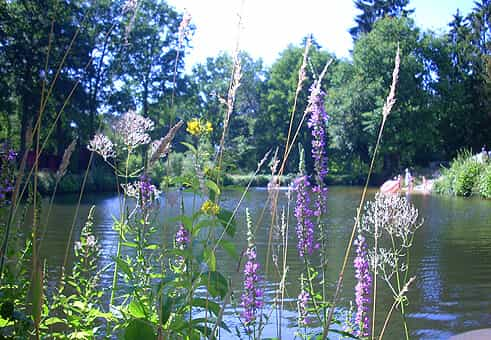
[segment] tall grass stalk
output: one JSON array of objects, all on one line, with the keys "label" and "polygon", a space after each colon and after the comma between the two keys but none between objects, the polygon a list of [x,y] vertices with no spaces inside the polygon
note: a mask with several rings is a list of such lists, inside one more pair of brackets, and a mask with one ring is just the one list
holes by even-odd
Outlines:
[{"label": "tall grass stalk", "polygon": [[[380,126],[376,144],[374,150],[370,164],[369,170],[367,176],[360,200],[351,234],[346,249],[341,269],[339,275],[334,295],[332,300],[327,319],[323,332],[322,337],[323,340],[327,338],[329,331],[329,327],[332,321],[335,307],[338,300],[344,278],[344,274],[355,235],[360,223],[361,213],[365,200],[369,183],[382,137],[386,121],[396,101],[396,87],[398,79],[400,64],[400,51],[399,46],[397,48],[391,86],[390,87],[390,91],[383,108],[382,115],[382,121]],[[376,296],[376,285],[377,279],[376,272],[375,270],[374,280],[372,324],[372,339],[375,332],[374,328],[375,324]]]}]

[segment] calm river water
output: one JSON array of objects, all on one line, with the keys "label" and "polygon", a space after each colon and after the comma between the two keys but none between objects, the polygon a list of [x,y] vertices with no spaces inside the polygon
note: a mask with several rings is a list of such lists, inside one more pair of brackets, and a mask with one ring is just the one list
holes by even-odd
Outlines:
[{"label": "calm river water", "polygon": [[[450,197],[413,195],[409,198],[419,210],[425,221],[423,226],[417,233],[411,255],[410,272],[417,277],[409,292],[408,323],[413,339],[445,339],[454,334],[478,328],[491,327],[491,201]],[[330,282],[332,294],[362,189],[355,187],[331,187],[329,194],[329,212],[325,222],[328,226]],[[52,272],[51,278],[55,278],[63,259],[68,233],[76,207],[76,196],[59,196],[54,205],[47,234],[42,244],[42,254],[48,259],[49,267]],[[112,229],[113,216],[118,216],[118,198],[113,195],[86,195],[82,204],[75,233],[76,238],[91,205],[96,205],[95,231],[103,252],[101,267],[106,265],[116,252],[117,233]],[[302,267],[295,249],[295,231],[292,223],[290,230],[289,268],[287,290],[290,297],[285,305],[288,310],[282,317],[283,339],[292,339],[296,320],[296,309],[295,298],[298,294],[299,276]],[[241,207],[248,208],[256,219],[266,204],[267,192],[262,189],[252,189]],[[218,257],[220,270],[230,277],[238,290],[243,281],[241,272],[237,267],[237,262],[225,255]],[[354,298],[354,276],[351,264],[345,276],[340,306],[346,308]],[[256,235],[259,257],[264,264],[268,237],[269,215],[266,216]],[[377,319],[383,320],[388,306],[392,303],[392,297],[384,286],[380,291],[377,310],[381,312]],[[385,339],[403,339],[400,316],[395,313]],[[236,240],[239,250],[245,245],[244,208],[239,211],[238,230]],[[271,300],[277,285],[273,275],[265,275],[265,298]],[[164,226],[166,218],[176,212],[163,199],[159,223]],[[242,193],[232,191],[224,194],[224,206],[233,207]],[[275,314],[270,319],[271,326],[264,329],[264,337],[276,337]],[[104,277],[104,286],[109,287],[113,275],[108,271]],[[192,206],[192,196],[184,196],[187,210]],[[168,225],[166,237],[170,240],[175,227]],[[280,206],[286,204],[286,196],[282,192]],[[228,311],[227,319],[233,324],[232,311]],[[223,331],[222,339],[234,338]]]}]

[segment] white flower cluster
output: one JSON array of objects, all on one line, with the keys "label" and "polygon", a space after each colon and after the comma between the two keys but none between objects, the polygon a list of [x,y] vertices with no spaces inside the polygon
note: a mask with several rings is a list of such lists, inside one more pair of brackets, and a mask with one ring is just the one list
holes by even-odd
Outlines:
[{"label": "white flower cluster", "polygon": [[[88,235],[85,241],[85,246],[89,248],[95,248],[96,246],[96,239],[94,235]],[[81,241],[77,241],[74,245],[75,250],[78,251],[82,250],[83,246],[84,246]]]},{"label": "white flower cluster", "polygon": [[156,199],[161,195],[161,191],[157,189],[154,185],[149,185],[142,181],[136,181],[136,182],[125,184],[120,184],[123,189],[124,193],[127,197],[135,198],[139,202],[142,195],[148,196],[148,200],[152,201]]},{"label": "white flower cluster", "polygon": [[114,145],[110,139],[106,136],[100,133],[95,135],[91,141],[90,141],[88,147],[87,145],[88,150],[92,151],[97,153],[104,158],[106,162],[108,158],[115,157]]},{"label": "white flower cluster", "polygon": [[374,201],[367,202],[365,209],[365,213],[362,222],[362,230],[372,234],[376,237],[380,237],[383,232],[386,232],[388,235],[400,238],[405,246],[410,246],[410,237],[423,223],[418,221],[418,211],[413,205],[409,203],[405,197],[394,195],[389,195],[377,193]]},{"label": "white flower cluster", "polygon": [[131,110],[126,113],[123,116],[115,125],[114,127],[116,134],[121,137],[125,146],[131,149],[133,149],[141,145],[144,145],[150,143],[150,136],[147,132],[153,130],[154,126],[154,122],[150,119],[137,114]]}]

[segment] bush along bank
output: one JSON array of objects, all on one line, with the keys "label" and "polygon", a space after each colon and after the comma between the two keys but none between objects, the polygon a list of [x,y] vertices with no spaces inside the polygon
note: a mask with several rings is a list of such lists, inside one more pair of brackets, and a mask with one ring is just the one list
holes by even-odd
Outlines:
[{"label": "bush along bank", "polygon": [[483,198],[491,199],[491,162],[486,158],[477,157],[467,150],[459,153],[455,159],[451,163],[449,168],[443,168],[442,175],[434,184],[434,191],[440,194],[469,197],[470,196],[477,195]]},{"label": "bush along bank", "polygon": [[[114,176],[106,171],[103,171],[96,168],[91,170],[88,174],[84,188],[84,192],[117,192],[117,184]],[[56,193],[79,193],[83,185],[85,174],[70,173],[64,176],[60,181],[56,189]],[[56,173],[45,171],[41,171],[37,173],[38,179],[38,189],[41,194],[45,195],[52,194],[55,189],[56,183]]]}]

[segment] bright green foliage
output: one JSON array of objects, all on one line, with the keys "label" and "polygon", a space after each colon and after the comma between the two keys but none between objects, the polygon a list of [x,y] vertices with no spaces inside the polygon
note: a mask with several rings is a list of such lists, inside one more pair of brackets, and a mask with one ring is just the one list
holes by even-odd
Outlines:
[{"label": "bright green foliage", "polygon": [[[62,279],[59,287],[53,297],[49,315],[44,319],[42,324],[46,331],[50,330],[50,334],[54,337],[65,337],[69,339],[91,339],[101,334],[103,321],[107,322],[112,319],[112,314],[103,312],[102,301],[103,292],[100,286],[100,280],[102,272],[98,267],[100,259],[100,249],[92,229],[93,225],[93,216],[95,207],[93,206],[90,211],[86,223],[81,232],[80,240],[75,243],[75,258],[72,273],[66,280]],[[62,323],[62,331],[54,331],[59,328]]]},{"label": "bright green foliage", "polygon": [[477,188],[481,196],[488,199],[491,199],[491,165],[488,164],[480,174],[477,184]]},{"label": "bright green foliage", "polygon": [[[237,94],[226,141],[225,164],[234,170],[241,169],[253,169],[261,155],[257,153],[256,140],[258,132],[255,131],[255,124],[261,113],[261,100],[264,90],[266,73],[261,60],[253,60],[247,53],[241,52],[239,55],[241,71],[240,87]],[[184,112],[186,117],[198,116],[212,123],[214,127],[211,140],[212,144],[218,145],[223,132],[222,126],[226,111],[224,101],[227,97],[233,66],[233,60],[230,55],[223,53],[214,58],[208,58],[205,63],[196,65],[192,70],[191,81],[192,87],[195,92],[194,101]]]},{"label": "bright green foliage", "polygon": [[401,64],[396,94],[396,103],[387,121],[380,152],[385,170],[397,169],[431,152],[432,130],[428,128],[431,124],[431,116],[426,107],[427,93],[424,88],[429,75],[424,66],[424,58],[421,54],[421,40],[419,31],[410,19],[385,18],[376,22],[372,31],[358,39],[354,47],[352,64],[342,63],[335,69],[333,79],[333,90],[329,93],[328,110],[333,118],[330,127],[333,148],[338,148],[338,153],[352,160],[354,155],[358,155],[363,162],[368,163],[373,151],[382,117],[382,108],[391,83],[394,56],[399,45],[401,52]]},{"label": "bright green foliage", "polygon": [[[265,84],[265,91],[261,101],[262,105],[261,113],[255,125],[256,139],[258,154],[262,156],[269,150],[280,147],[280,155],[283,155],[289,128],[298,80],[298,73],[303,60],[304,46],[291,45],[282,52],[279,58],[272,66]],[[327,52],[321,51],[319,46],[314,41],[310,49],[309,56],[309,65],[305,71],[306,75],[302,89],[298,97],[297,105],[294,115],[294,121],[290,139],[292,138],[305,110],[310,87],[315,77],[321,73],[325,65],[332,57]],[[310,156],[310,133],[306,127],[307,117],[304,121],[296,142],[301,143],[306,149],[306,154]],[[287,172],[294,172],[298,163],[298,151],[295,147],[290,154]],[[329,89],[330,70],[328,71],[321,87]],[[307,157],[307,166],[310,170],[312,166],[311,159]]]},{"label": "bright green foliage", "polygon": [[435,191],[442,194],[447,194],[451,195],[464,196],[479,195],[485,198],[490,198],[491,178],[491,162],[488,160],[481,161],[478,154],[473,156],[469,151],[463,151],[452,162],[449,168],[443,168],[442,175],[435,183]]},{"label": "bright green foliage", "polygon": [[491,133],[490,96],[490,74],[491,32],[489,20],[491,12],[491,6],[489,1],[483,1],[465,18],[458,11],[449,25],[450,29],[447,35],[433,40],[429,45],[430,57],[432,61],[431,68],[437,75],[438,79],[432,86],[434,93],[432,97],[434,117],[434,127],[439,137],[438,145],[444,157],[454,157],[457,150],[463,147],[480,150],[481,146],[489,141],[489,137]]}]

